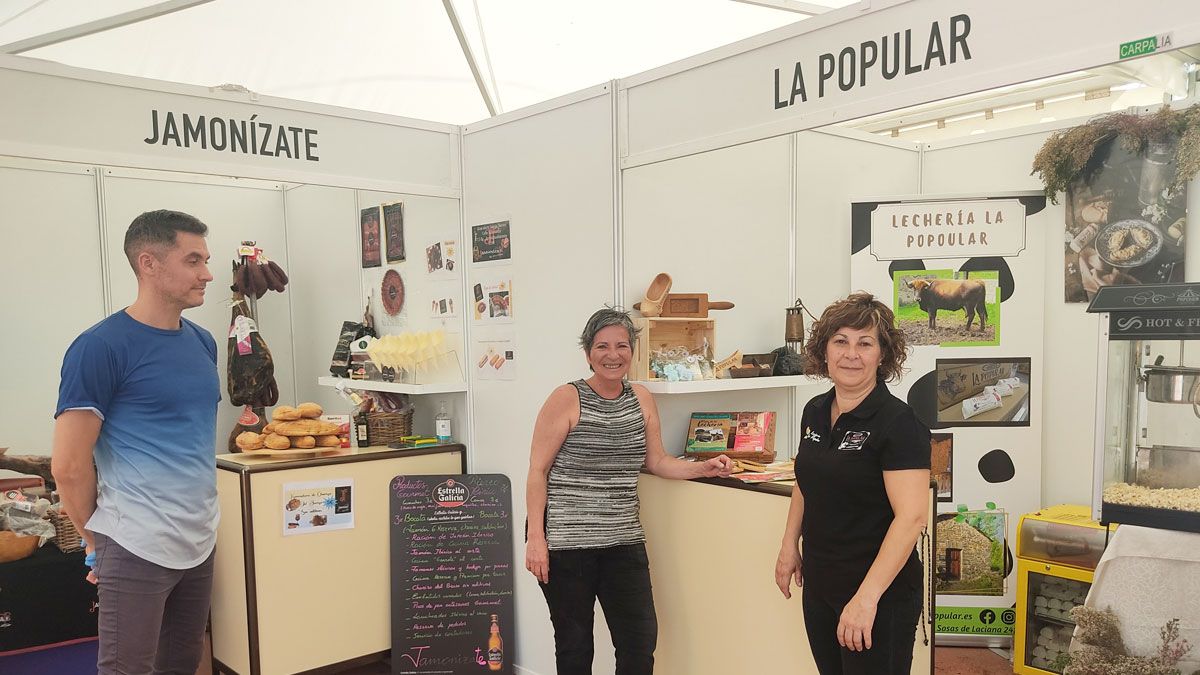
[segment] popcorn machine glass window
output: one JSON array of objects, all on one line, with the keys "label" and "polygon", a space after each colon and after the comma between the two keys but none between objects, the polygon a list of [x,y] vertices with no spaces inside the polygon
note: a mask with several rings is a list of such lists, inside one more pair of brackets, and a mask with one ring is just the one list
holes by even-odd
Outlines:
[{"label": "popcorn machine glass window", "polygon": [[1103,523],[1118,523],[1200,532],[1200,284],[1176,284],[1172,285],[1103,287],[1087,311],[1107,313],[1100,328],[1108,343],[1102,347],[1098,410],[1093,507],[1095,516]]}]

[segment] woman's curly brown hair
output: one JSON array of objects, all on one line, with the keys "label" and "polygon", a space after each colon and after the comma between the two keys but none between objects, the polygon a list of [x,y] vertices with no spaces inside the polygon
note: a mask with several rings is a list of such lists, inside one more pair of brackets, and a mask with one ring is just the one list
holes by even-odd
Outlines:
[{"label": "woman's curly brown hair", "polygon": [[903,365],[907,357],[907,346],[904,333],[895,326],[895,319],[893,311],[869,293],[857,292],[828,306],[811,328],[804,348],[805,374],[813,376],[829,377],[826,359],[827,342],[840,330],[847,327],[860,330],[872,327],[876,329],[882,354],[877,377],[884,381],[896,381],[903,372]]}]

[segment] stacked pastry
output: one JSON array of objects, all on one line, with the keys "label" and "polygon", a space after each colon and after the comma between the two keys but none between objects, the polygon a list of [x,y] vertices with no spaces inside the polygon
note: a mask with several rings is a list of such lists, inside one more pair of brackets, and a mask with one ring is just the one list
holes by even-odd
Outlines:
[{"label": "stacked pastry", "polygon": [[265,425],[262,434],[248,431],[238,435],[234,442],[242,451],[336,448],[343,444],[343,440],[338,434],[340,425],[320,419],[323,409],[317,403],[307,402],[294,407],[290,406],[278,406],[273,409],[270,424]]}]

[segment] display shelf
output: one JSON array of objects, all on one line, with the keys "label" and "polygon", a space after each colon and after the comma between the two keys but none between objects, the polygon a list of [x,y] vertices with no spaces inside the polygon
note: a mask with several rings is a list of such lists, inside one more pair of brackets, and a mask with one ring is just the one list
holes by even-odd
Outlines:
[{"label": "display shelf", "polygon": [[415,395],[466,392],[467,388],[466,383],[462,382],[437,383],[429,384],[392,383],[368,380],[356,380],[348,378],[329,376],[318,377],[318,385],[336,387],[342,382],[346,388],[362,390],[396,393]]},{"label": "display shelf", "polygon": [[803,375],[774,376],[733,379],[700,380],[694,381],[639,380],[631,383],[643,385],[652,394],[674,394],[705,393],[744,390],[794,387],[822,384]]}]

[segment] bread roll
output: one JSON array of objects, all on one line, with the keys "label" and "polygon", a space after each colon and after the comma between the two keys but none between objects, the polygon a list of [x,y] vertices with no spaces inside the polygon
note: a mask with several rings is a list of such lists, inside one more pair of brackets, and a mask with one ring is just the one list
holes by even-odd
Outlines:
[{"label": "bread roll", "polygon": [[299,436],[291,438],[292,446],[295,448],[307,449],[316,447],[316,439],[312,436]]},{"label": "bread roll", "polygon": [[323,413],[323,409],[319,404],[312,402],[306,402],[298,405],[297,408],[300,414],[301,418],[319,418]]},{"label": "bread roll", "polygon": [[265,446],[270,449],[281,450],[291,448],[291,441],[288,437],[273,433],[266,436],[264,440]]},{"label": "bread roll", "polygon": [[341,444],[341,440],[336,434],[330,434],[328,435],[321,435],[316,437],[316,443],[318,447],[339,447]]},{"label": "bread roll", "polygon": [[247,431],[239,434],[235,439],[235,443],[237,447],[244,451],[261,449],[263,446],[263,437],[259,434],[251,431]]},{"label": "bread roll", "polygon": [[297,408],[290,406],[276,406],[272,413],[272,422],[300,420],[301,414]]}]

